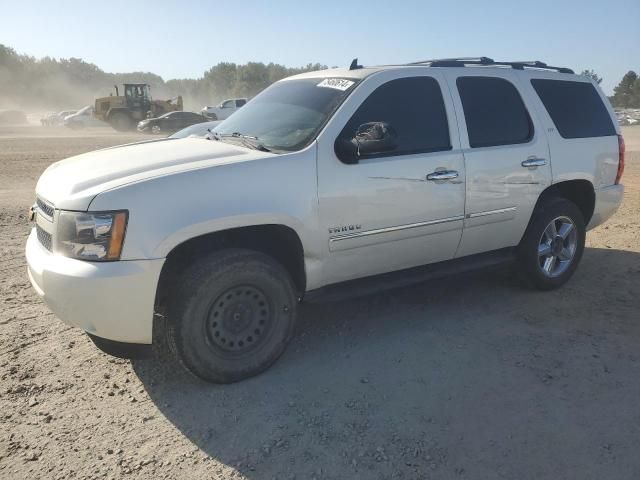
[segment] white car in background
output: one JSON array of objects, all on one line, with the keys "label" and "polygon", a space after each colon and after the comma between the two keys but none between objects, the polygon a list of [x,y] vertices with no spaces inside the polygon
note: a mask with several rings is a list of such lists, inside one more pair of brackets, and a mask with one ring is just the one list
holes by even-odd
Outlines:
[{"label": "white car in background", "polygon": [[76,113],[76,110],[63,110],[65,111],[56,112],[45,115],[41,120],[42,126],[57,126],[63,124],[65,118]]},{"label": "white car in background", "polygon": [[227,118],[236,111],[247,103],[247,99],[245,98],[226,99],[217,106],[205,106],[200,112],[212,120],[223,120]]},{"label": "white car in background", "polygon": [[74,129],[90,127],[96,127],[105,126],[105,123],[95,118],[93,115],[94,107],[89,105],[84,107],[75,113],[67,116],[63,119],[64,126]]}]

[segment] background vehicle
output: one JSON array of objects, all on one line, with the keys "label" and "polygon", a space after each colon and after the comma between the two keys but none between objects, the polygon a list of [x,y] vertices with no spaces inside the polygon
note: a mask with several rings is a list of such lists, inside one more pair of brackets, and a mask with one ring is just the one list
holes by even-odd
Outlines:
[{"label": "background vehicle", "polygon": [[67,127],[73,129],[78,129],[90,127],[97,127],[104,126],[104,123],[100,121],[93,116],[94,108],[90,105],[84,107],[77,112],[64,117],[63,124]]},{"label": "background vehicle", "polygon": [[227,118],[247,103],[247,98],[237,98],[235,99],[229,99],[225,100],[216,106],[205,106],[200,112],[212,120],[223,120]]},{"label": "background vehicle", "polygon": [[26,243],[29,274],[35,289],[64,321],[88,331],[99,348],[121,355],[144,348],[163,335],[186,369],[212,382],[232,382],[260,373],[276,361],[293,335],[299,300],[337,296],[402,286],[436,276],[509,261],[527,284],[543,291],[560,287],[575,273],[584,249],[586,231],[606,221],[617,209],[623,197],[624,143],[609,102],[593,80],[541,62],[497,62],[484,58],[435,60],[405,65],[363,68],[354,61],[349,69],[310,72],[279,81],[255,97],[247,106],[216,127],[212,142],[190,139],[152,142],[102,150],[63,161],[46,170],[37,184],[36,226]]},{"label": "background vehicle", "polygon": [[41,124],[44,126],[56,126],[64,124],[64,119],[68,116],[76,113],[76,110],[66,110],[62,111],[48,114],[41,119]]},{"label": "background vehicle", "polygon": [[169,138],[184,138],[192,136],[199,137],[204,137],[211,134],[209,130],[212,130],[219,125],[222,121],[207,121],[209,122],[199,123],[195,124],[178,131],[169,136]]},{"label": "background vehicle", "polygon": [[151,118],[140,121],[137,127],[138,131],[157,134],[165,132],[174,132],[195,124],[207,122],[207,118],[199,114],[191,112],[169,112],[157,118]]},{"label": "background vehicle", "polygon": [[146,84],[124,84],[124,96],[119,96],[118,86],[114,86],[117,95],[99,98],[95,100],[95,115],[98,119],[108,123],[116,130],[125,131],[133,129],[138,121],[151,117],[157,117],[165,113],[173,111],[183,111],[183,102],[181,96],[168,100],[153,100],[150,91],[150,86]]}]

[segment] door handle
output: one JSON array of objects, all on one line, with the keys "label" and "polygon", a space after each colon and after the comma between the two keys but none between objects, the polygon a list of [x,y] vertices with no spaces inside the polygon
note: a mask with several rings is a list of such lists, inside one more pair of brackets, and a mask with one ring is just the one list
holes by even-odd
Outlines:
[{"label": "door handle", "polygon": [[530,168],[531,167],[535,167],[542,166],[546,165],[546,160],[541,158],[529,158],[529,159],[522,161],[521,164],[524,167]]},{"label": "door handle", "polygon": [[426,180],[430,181],[445,180],[449,180],[457,178],[459,175],[457,171],[449,170],[445,170],[441,171],[436,171],[431,173],[426,176]]}]

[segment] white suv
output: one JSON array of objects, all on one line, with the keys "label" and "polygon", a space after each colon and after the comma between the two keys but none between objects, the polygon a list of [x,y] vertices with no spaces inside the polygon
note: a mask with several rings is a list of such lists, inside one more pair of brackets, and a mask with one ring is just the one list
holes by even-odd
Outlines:
[{"label": "white suv", "polygon": [[223,120],[227,118],[247,103],[247,98],[238,98],[234,99],[223,100],[218,106],[206,106],[201,110],[201,114],[213,120]]},{"label": "white suv", "polygon": [[39,179],[33,211],[35,226],[25,247],[31,284],[60,319],[87,332],[101,349],[123,357],[142,353],[156,340],[166,338],[182,364],[196,375],[213,382],[232,382],[262,372],[280,356],[293,333],[299,301],[319,296],[361,292],[397,286],[446,273],[514,259],[523,278],[536,288],[553,289],[565,283],[576,270],[584,249],[586,231],[607,220],[621,204],[624,145],[612,110],[604,94],[590,79],[540,63],[508,63],[483,58],[430,61],[407,65],[325,70],[295,76],[275,83],[226,121],[217,126],[210,137],[136,144],[88,153],[51,165]]}]

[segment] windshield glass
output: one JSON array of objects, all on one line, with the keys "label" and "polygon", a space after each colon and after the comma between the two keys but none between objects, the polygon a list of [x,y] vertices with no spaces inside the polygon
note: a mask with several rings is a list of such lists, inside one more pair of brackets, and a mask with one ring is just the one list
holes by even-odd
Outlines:
[{"label": "windshield glass", "polygon": [[222,141],[233,141],[232,137],[224,137],[233,134],[254,137],[268,150],[295,151],[305,147],[312,141],[336,109],[355,87],[357,81],[353,79],[325,78],[309,78],[311,79],[288,80],[276,83],[265,90],[214,129]]}]

